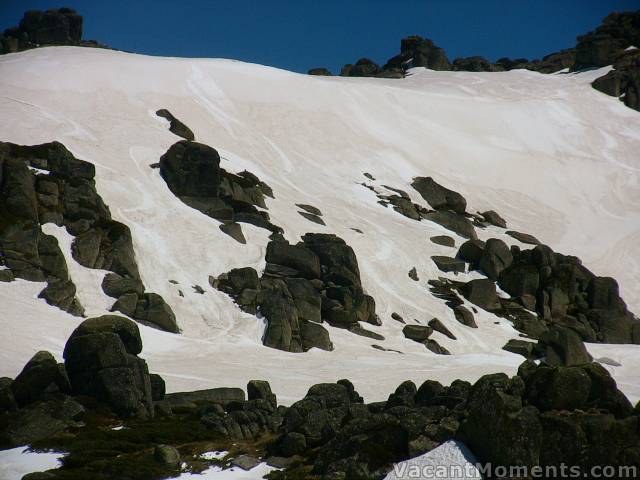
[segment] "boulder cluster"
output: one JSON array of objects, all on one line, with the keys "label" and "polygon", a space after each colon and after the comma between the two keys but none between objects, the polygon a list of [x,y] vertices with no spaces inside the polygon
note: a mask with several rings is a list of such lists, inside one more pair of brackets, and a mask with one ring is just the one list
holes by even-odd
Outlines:
[{"label": "boulder cluster", "polygon": [[31,10],[26,12],[18,26],[6,29],[0,36],[0,54],[12,53],[42,46],[61,45],[105,47],[94,41],[82,41],[83,27],[83,17],[74,10],[69,8],[60,8],[43,11]]},{"label": "boulder cluster", "polygon": [[291,405],[284,414],[279,436],[271,448],[272,453],[286,457],[300,456],[307,465],[298,469],[323,478],[383,478],[393,463],[420,455],[449,440],[463,440],[480,461],[506,466],[559,466],[562,462],[587,468],[596,465],[639,465],[640,442],[638,413],[620,392],[606,370],[598,364],[586,364],[576,367],[555,367],[526,361],[520,368],[518,375],[510,379],[505,373],[483,376],[475,385],[457,379],[448,387],[427,379],[418,389],[410,380],[401,384],[386,402],[365,404],[349,382],[344,379],[335,384],[321,384],[311,387],[305,398]]},{"label": "boulder cluster", "polygon": [[[220,157],[217,151],[210,146],[186,139],[176,143],[161,157],[159,162],[160,174],[173,194],[186,204],[221,222],[219,229],[242,244],[246,242],[239,223],[248,223],[278,233],[282,232],[281,228],[271,223],[268,213],[257,208],[266,209],[265,195],[273,197],[272,189],[247,170],[234,175],[220,167]],[[186,137],[190,136],[181,127],[187,128],[181,123],[177,124],[172,120],[172,127],[182,130],[179,134]]]},{"label": "boulder cluster", "polygon": [[[529,317],[529,322],[515,322],[515,326],[532,338],[538,338],[548,330],[568,329],[584,341],[610,343],[640,343],[640,322],[627,308],[619,293],[617,282],[613,278],[597,276],[586,268],[577,257],[558,254],[546,245],[538,245],[532,249],[522,250],[515,246],[509,247],[499,239],[490,239],[486,241],[470,240],[460,247],[457,256],[470,264],[470,268],[482,271],[488,278],[469,282],[460,289],[471,302],[494,313],[508,313],[520,306],[538,315]],[[495,284],[512,297],[508,299],[499,298],[496,293]]]},{"label": "boulder cluster", "polygon": [[[115,466],[108,461],[123,450],[141,460],[149,456],[133,449],[149,450],[148,441],[156,442],[151,461],[158,465],[179,465],[182,447],[190,445],[189,451],[202,441],[242,453],[231,464],[248,469],[260,462],[253,455],[259,450],[270,465],[277,466],[293,478],[383,478],[394,463],[421,455],[452,439],[463,441],[481,462],[502,466],[559,466],[566,463],[587,469],[597,465],[640,466],[640,411],[629,403],[605,368],[589,361],[570,366],[525,361],[512,379],[502,373],[483,376],[474,384],[456,379],[449,387],[429,379],[419,386],[405,380],[385,401],[366,404],[349,380],[313,385],[304,398],[287,407],[278,404],[268,382],[253,380],[247,384],[247,395],[239,388],[224,388],[165,394],[164,381],[157,375],[149,374],[145,361],[138,357],[143,348],[137,324],[123,317],[105,316],[86,320],[70,335],[64,350],[64,364],[58,363],[49,352],[38,352],[15,379],[0,378],[0,448],[48,442],[68,442],[73,453],[63,470],[51,470],[42,478],[55,479],[77,472],[93,471],[100,479]],[[95,429],[95,418],[125,421],[128,438],[140,442],[123,444],[116,434],[106,436]],[[93,448],[105,461],[97,462],[93,455],[73,454],[82,447],[74,437],[97,439]],[[175,474],[169,470],[159,479]]]},{"label": "boulder cluster", "polygon": [[[576,58],[576,48],[562,50],[548,55],[539,60],[529,60],[524,58],[512,59],[505,57],[499,59],[493,63],[481,56],[460,57],[450,62],[444,49],[438,46],[430,39],[415,35],[401,39],[400,53],[388,60],[382,67],[369,58],[361,58],[354,64],[345,64],[340,71],[340,76],[361,77],[396,78],[403,78],[409,68],[422,67],[438,71],[500,72],[516,69],[526,69],[546,73],[553,73],[573,66]],[[308,74],[328,76],[332,75],[330,71],[323,67],[309,69]]]},{"label": "boulder cluster", "polygon": [[77,262],[86,267],[111,271],[104,277],[103,286],[105,293],[117,299],[112,309],[172,332],[178,331],[174,315],[170,308],[159,295],[145,291],[137,266],[130,229],[125,225],[112,219],[109,209],[96,190],[94,164],[75,158],[59,141],[27,147],[0,141],[0,262],[5,268],[0,278],[10,282],[14,277],[32,281],[47,281],[47,286],[40,294],[47,302],[75,315],[83,315],[83,308],[75,297],[76,288],[69,277],[66,261],[55,237],[43,233],[41,226],[49,222],[62,227],[74,237],[71,254]]},{"label": "boulder cluster", "polygon": [[[439,184],[430,177],[415,177],[412,183],[413,187],[432,208],[432,210],[411,201],[410,196],[403,190],[383,185],[383,187],[395,193],[389,195],[377,192],[374,187],[366,183],[361,184],[375,192],[379,199],[378,203],[384,206],[391,205],[394,210],[406,217],[417,221],[426,220],[434,222],[455,233],[465,238],[476,239],[477,235],[474,226],[484,227],[489,223],[494,223],[482,216],[466,212],[466,200],[462,195]],[[495,212],[485,212],[485,214],[495,214]]]},{"label": "boulder cluster", "polygon": [[121,418],[135,417],[139,419],[153,418],[154,412],[154,400],[161,400],[164,394],[164,383],[159,376],[149,374],[146,362],[137,356],[142,350],[142,342],[137,324],[127,318],[111,315],[86,319],[71,333],[64,350],[64,363],[57,363],[52,354],[45,351],[37,352],[15,379],[5,378],[0,379],[0,447],[5,448],[32,443],[52,436],[71,428],[80,428],[82,416],[88,408],[103,408]]},{"label": "boulder cluster", "polygon": [[266,267],[260,278],[253,268],[237,268],[210,280],[212,286],[230,295],[244,311],[264,317],[267,323],[263,341],[266,346],[292,352],[302,352],[314,347],[329,350],[334,349],[327,331],[322,325],[323,321],[338,328],[345,328],[355,333],[380,339],[380,336],[361,327],[360,322],[379,325],[379,320],[375,312],[375,300],[365,293],[361,283],[357,259],[353,249],[337,236],[330,234],[306,233],[298,244],[291,244],[282,238],[274,239],[268,244],[265,255]]}]

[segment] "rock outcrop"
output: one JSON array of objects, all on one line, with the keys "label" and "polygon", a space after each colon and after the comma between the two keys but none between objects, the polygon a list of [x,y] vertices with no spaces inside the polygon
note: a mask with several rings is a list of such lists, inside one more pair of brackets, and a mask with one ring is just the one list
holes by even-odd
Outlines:
[{"label": "rock outcrop", "polygon": [[365,294],[361,284],[357,259],[352,249],[336,235],[308,233],[302,237],[302,241],[294,245],[281,239],[272,241],[268,244],[265,257],[266,267],[260,278],[253,268],[235,269],[210,280],[212,286],[230,295],[243,310],[253,314],[260,313],[267,321],[263,343],[270,347],[293,352],[306,351],[313,347],[329,350],[333,349],[327,330],[322,326],[322,322],[360,334],[372,333],[361,328],[359,322],[379,325],[379,320],[375,312],[375,302],[373,298]]},{"label": "rock outcrop", "polygon": [[43,11],[30,10],[25,13],[18,26],[6,29],[0,36],[0,54],[12,53],[42,46],[62,45],[108,48],[92,40],[86,41],[82,40],[83,32],[83,17],[74,10],[69,8],[60,8]]},{"label": "rock outcrop", "polygon": [[59,141],[33,146],[24,146],[0,142],[0,249],[3,263],[15,277],[33,281],[47,281],[47,286],[40,294],[47,302],[75,315],[82,315],[83,310],[75,295],[75,286],[69,276],[65,259],[54,236],[43,234],[41,224],[50,223],[63,227],[74,237],[71,254],[75,260],[85,267],[112,271],[105,278],[103,285],[105,293],[118,299],[113,307],[134,318],[176,333],[178,329],[173,311],[158,294],[145,292],[137,266],[130,229],[125,225],[112,219],[109,209],[96,190],[94,164],[75,158]]},{"label": "rock outcrop", "polygon": [[[266,209],[265,196],[273,196],[271,189],[250,172],[244,171],[237,174],[230,173],[220,167],[220,157],[216,150],[205,144],[184,140],[176,143],[159,159],[160,174],[173,194],[186,204],[221,222],[220,229],[242,243],[244,239],[238,223],[247,223],[276,232],[282,233],[282,229],[272,224],[267,213],[257,208]],[[229,230],[232,225],[236,227],[237,233]]]}]

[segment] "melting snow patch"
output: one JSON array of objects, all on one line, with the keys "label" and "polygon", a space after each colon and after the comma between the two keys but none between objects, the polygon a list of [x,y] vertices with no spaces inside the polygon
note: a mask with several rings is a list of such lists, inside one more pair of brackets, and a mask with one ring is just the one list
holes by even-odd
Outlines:
[{"label": "melting snow patch", "polygon": [[12,449],[0,451],[0,479],[5,480],[20,480],[25,475],[29,473],[43,471],[59,467],[59,459],[63,457],[63,454],[54,452],[34,452],[25,447],[18,447]]},{"label": "melting snow patch", "polygon": [[395,464],[391,472],[386,476],[384,480],[415,479],[421,479],[436,478],[442,480],[454,480],[461,479],[482,478],[479,471],[475,466],[477,460],[464,444],[456,441],[449,441],[422,455],[406,461]]},{"label": "melting snow patch", "polygon": [[206,452],[200,455],[200,458],[206,460],[218,460],[223,458],[229,453],[226,451],[209,451],[211,452]]},{"label": "melting snow patch", "polygon": [[224,470],[216,466],[204,471],[200,474],[190,473],[184,473],[177,477],[177,480],[254,480],[262,479],[265,475],[274,470],[277,470],[273,467],[269,466],[265,463],[261,463],[253,469],[246,471],[240,468],[235,467]]}]

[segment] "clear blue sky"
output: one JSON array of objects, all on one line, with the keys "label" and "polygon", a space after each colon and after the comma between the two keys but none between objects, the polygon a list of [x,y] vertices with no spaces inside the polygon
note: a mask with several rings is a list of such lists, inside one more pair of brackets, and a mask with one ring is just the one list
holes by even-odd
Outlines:
[{"label": "clear blue sky", "polygon": [[194,57],[224,57],[269,65],[300,72],[316,66],[326,66],[336,73],[344,63],[351,63],[362,57],[368,57],[381,64],[399,52],[400,38],[416,33],[432,39],[447,52],[450,60],[460,56],[482,55],[493,61],[502,56],[512,57],[538,58],[557,50],[574,46],[576,36],[595,28],[610,11],[640,10],[640,0],[394,0],[143,0],[0,0],[0,29],[16,25],[26,9],[43,9],[67,6],[74,8],[85,17],[85,38],[97,40],[119,49],[155,55]]}]

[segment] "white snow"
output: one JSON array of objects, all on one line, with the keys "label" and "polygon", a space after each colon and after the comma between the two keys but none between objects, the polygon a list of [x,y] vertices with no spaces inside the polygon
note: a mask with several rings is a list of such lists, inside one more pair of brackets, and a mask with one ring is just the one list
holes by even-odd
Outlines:
[{"label": "white snow", "polygon": [[475,478],[482,478],[479,471],[475,466],[477,461],[474,456],[463,443],[456,441],[449,441],[422,455],[395,465],[384,480],[417,479],[459,480]]},{"label": "white snow", "polygon": [[183,473],[176,478],[180,480],[256,480],[261,479],[270,472],[276,469],[267,465],[266,463],[262,463],[249,470],[244,470],[238,467],[234,467],[223,470],[221,467],[215,466],[208,469],[199,474],[195,473]]},{"label": "white snow", "polygon": [[63,454],[52,452],[36,452],[24,447],[18,447],[7,450],[0,450],[0,479],[5,480],[21,480],[23,476],[29,473],[43,471],[59,467],[59,459],[62,458]]},{"label": "white snow", "polygon": [[[429,256],[454,254],[456,250],[430,243],[430,235],[451,234],[459,247],[463,239],[432,223],[412,221],[378,204],[374,193],[360,185],[364,180],[382,192],[382,184],[406,190],[415,202],[426,204],[410,186],[412,176],[427,175],[466,196],[469,211],[497,210],[513,229],[531,233],[558,251],[579,256],[596,274],[614,276],[630,309],[640,312],[640,114],[590,88],[590,82],[609,68],[576,74],[544,75],[524,70],[499,73],[439,72],[416,69],[404,80],[315,77],[229,60],[160,58],[96,49],[55,46],[0,57],[0,139],[25,145],[60,140],[79,158],[95,163],[97,189],[116,219],[131,227],[140,272],[147,289],[161,294],[176,313],[183,335],[173,335],[142,326],[144,354],[151,370],[164,376],[169,391],[229,386],[245,387],[249,379],[267,379],[283,404],[301,398],[313,383],[349,378],[367,401],[384,400],[405,378],[420,383],[429,378],[448,384],[456,377],[474,381],[483,374],[499,371],[514,374],[523,357],[500,350],[507,340],[519,336],[508,322],[481,311],[476,317],[479,329],[470,329],[456,322],[451,310],[427,291],[427,279],[441,276]],[[311,231],[336,233],[356,250],[365,290],[374,297],[383,326],[369,328],[387,337],[382,343],[329,327],[336,351],[290,354],[261,346],[264,322],[239,310],[227,296],[209,287],[207,278],[243,265],[263,269],[268,231],[243,224],[247,245],[240,245],[219,231],[217,222],[179,202],[169,190],[156,169],[149,168],[178,138],[152,112],[165,107],[194,131],[196,139],[219,150],[224,168],[233,172],[249,169],[273,188],[276,199],[266,199],[273,223],[283,227],[290,242]],[[0,286],[0,375],[14,377],[37,350],[48,349],[59,359],[67,337],[80,321],[36,298],[43,285],[20,280]],[[79,266],[70,255],[71,237],[62,229],[48,224],[43,229],[58,239],[88,315],[105,314],[112,301],[99,290],[103,272]],[[439,357],[401,335],[402,325],[389,317],[395,310],[409,322],[438,318],[459,338],[455,342],[436,332],[433,337],[454,355]],[[609,368],[633,402],[640,398],[640,383],[633,375],[640,363],[640,346],[596,346],[592,348],[623,365]],[[309,222],[298,214],[294,203],[307,203],[322,208],[327,227]],[[520,244],[493,227],[477,231],[482,238],[499,237],[511,244]],[[406,273],[415,265],[421,281],[413,282]],[[374,343],[404,354],[372,349]],[[197,284],[206,290],[202,296],[190,288]],[[362,173],[370,172],[377,181],[368,181]]]}]

